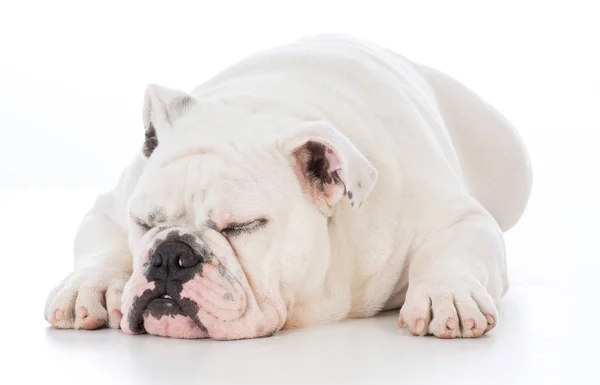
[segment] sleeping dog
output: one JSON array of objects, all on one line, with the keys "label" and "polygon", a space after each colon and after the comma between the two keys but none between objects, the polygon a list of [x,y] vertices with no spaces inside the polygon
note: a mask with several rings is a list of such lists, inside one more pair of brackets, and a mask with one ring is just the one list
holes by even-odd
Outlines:
[{"label": "sleeping dog", "polygon": [[146,88],[143,112],[145,139],[113,189],[100,195],[81,223],[74,242],[75,270],[49,293],[44,316],[54,328],[73,329],[120,328],[128,334],[145,333],[180,338],[242,339],[269,336],[280,330],[327,323],[351,317],[368,317],[385,310],[399,309],[398,324],[414,335],[434,335],[441,338],[478,337],[493,329],[497,321],[496,301],[508,290],[503,234],[521,218],[530,195],[532,179],[529,155],[518,133],[506,118],[464,85],[440,71],[412,61],[378,45],[346,36],[313,36],[255,54],[235,64],[189,92],[152,84]]}]

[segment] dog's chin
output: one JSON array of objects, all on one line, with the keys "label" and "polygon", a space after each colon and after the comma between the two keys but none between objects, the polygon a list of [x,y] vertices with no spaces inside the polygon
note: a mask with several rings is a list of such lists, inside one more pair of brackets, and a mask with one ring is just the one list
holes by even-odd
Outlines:
[{"label": "dog's chin", "polygon": [[192,319],[178,303],[171,299],[163,298],[158,298],[151,301],[146,308],[142,316],[142,322],[144,330],[150,334],[159,336],[175,338],[192,339],[207,338],[208,334]]}]

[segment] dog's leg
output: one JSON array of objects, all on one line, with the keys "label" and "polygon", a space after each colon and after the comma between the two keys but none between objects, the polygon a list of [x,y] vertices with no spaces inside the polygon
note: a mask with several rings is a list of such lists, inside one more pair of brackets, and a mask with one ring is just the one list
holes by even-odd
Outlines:
[{"label": "dog's leg", "polygon": [[55,328],[95,329],[107,325],[118,328],[121,316],[120,307],[122,290],[131,272],[131,256],[129,251],[125,232],[102,211],[103,200],[107,197],[101,196],[94,207],[86,215],[77,232],[75,240],[75,269],[50,293],[46,305],[45,314],[46,320]]},{"label": "dog's leg", "polygon": [[141,168],[135,163],[126,169],[114,190],[99,196],[91,210],[86,214],[77,231],[74,244],[74,271],[50,292],[45,305],[45,318],[54,328],[69,329],[95,329],[105,326],[119,328],[121,318],[121,297],[124,286],[132,272],[132,257],[128,244],[126,224],[126,202],[135,185]]},{"label": "dog's leg", "polygon": [[470,337],[478,337],[489,331],[496,325],[497,317],[495,302],[506,290],[505,261],[504,244],[501,230],[491,216],[482,210],[475,209],[455,212],[445,217],[454,219],[434,233],[427,234],[412,256],[409,268],[409,283],[405,302],[401,309],[398,322],[400,326],[406,325],[411,333],[415,335],[432,334],[441,338]]}]

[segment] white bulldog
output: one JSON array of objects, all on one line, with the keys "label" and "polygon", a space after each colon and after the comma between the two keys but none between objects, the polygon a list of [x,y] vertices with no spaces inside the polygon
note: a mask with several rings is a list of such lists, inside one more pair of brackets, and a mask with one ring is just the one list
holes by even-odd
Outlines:
[{"label": "white bulldog", "polygon": [[124,172],[115,189],[100,196],[81,224],[75,239],[75,271],[50,293],[45,310],[46,319],[55,328],[92,329],[108,326],[133,334],[144,333],[183,338],[241,339],[268,336],[280,330],[336,321],[349,317],[368,317],[382,311],[401,308],[398,323],[415,335],[434,335],[441,338],[478,337],[491,330],[497,323],[496,302],[508,288],[503,235],[521,217],[529,198],[532,180],[529,156],[513,126],[487,103],[453,78],[371,43],[338,35],[310,37],[246,58],[188,93],[155,85],[147,86],[143,111],[146,139],[142,150]]}]

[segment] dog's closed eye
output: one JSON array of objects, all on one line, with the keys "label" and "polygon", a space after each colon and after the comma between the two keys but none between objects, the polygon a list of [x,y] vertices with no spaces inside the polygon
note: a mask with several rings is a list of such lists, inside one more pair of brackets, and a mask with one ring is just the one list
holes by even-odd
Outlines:
[{"label": "dog's closed eye", "polygon": [[268,220],[264,218],[260,218],[255,220],[247,222],[240,223],[236,222],[229,223],[226,227],[220,230],[222,234],[228,237],[233,237],[242,234],[246,234],[251,233],[257,230],[266,226],[268,222]]}]

